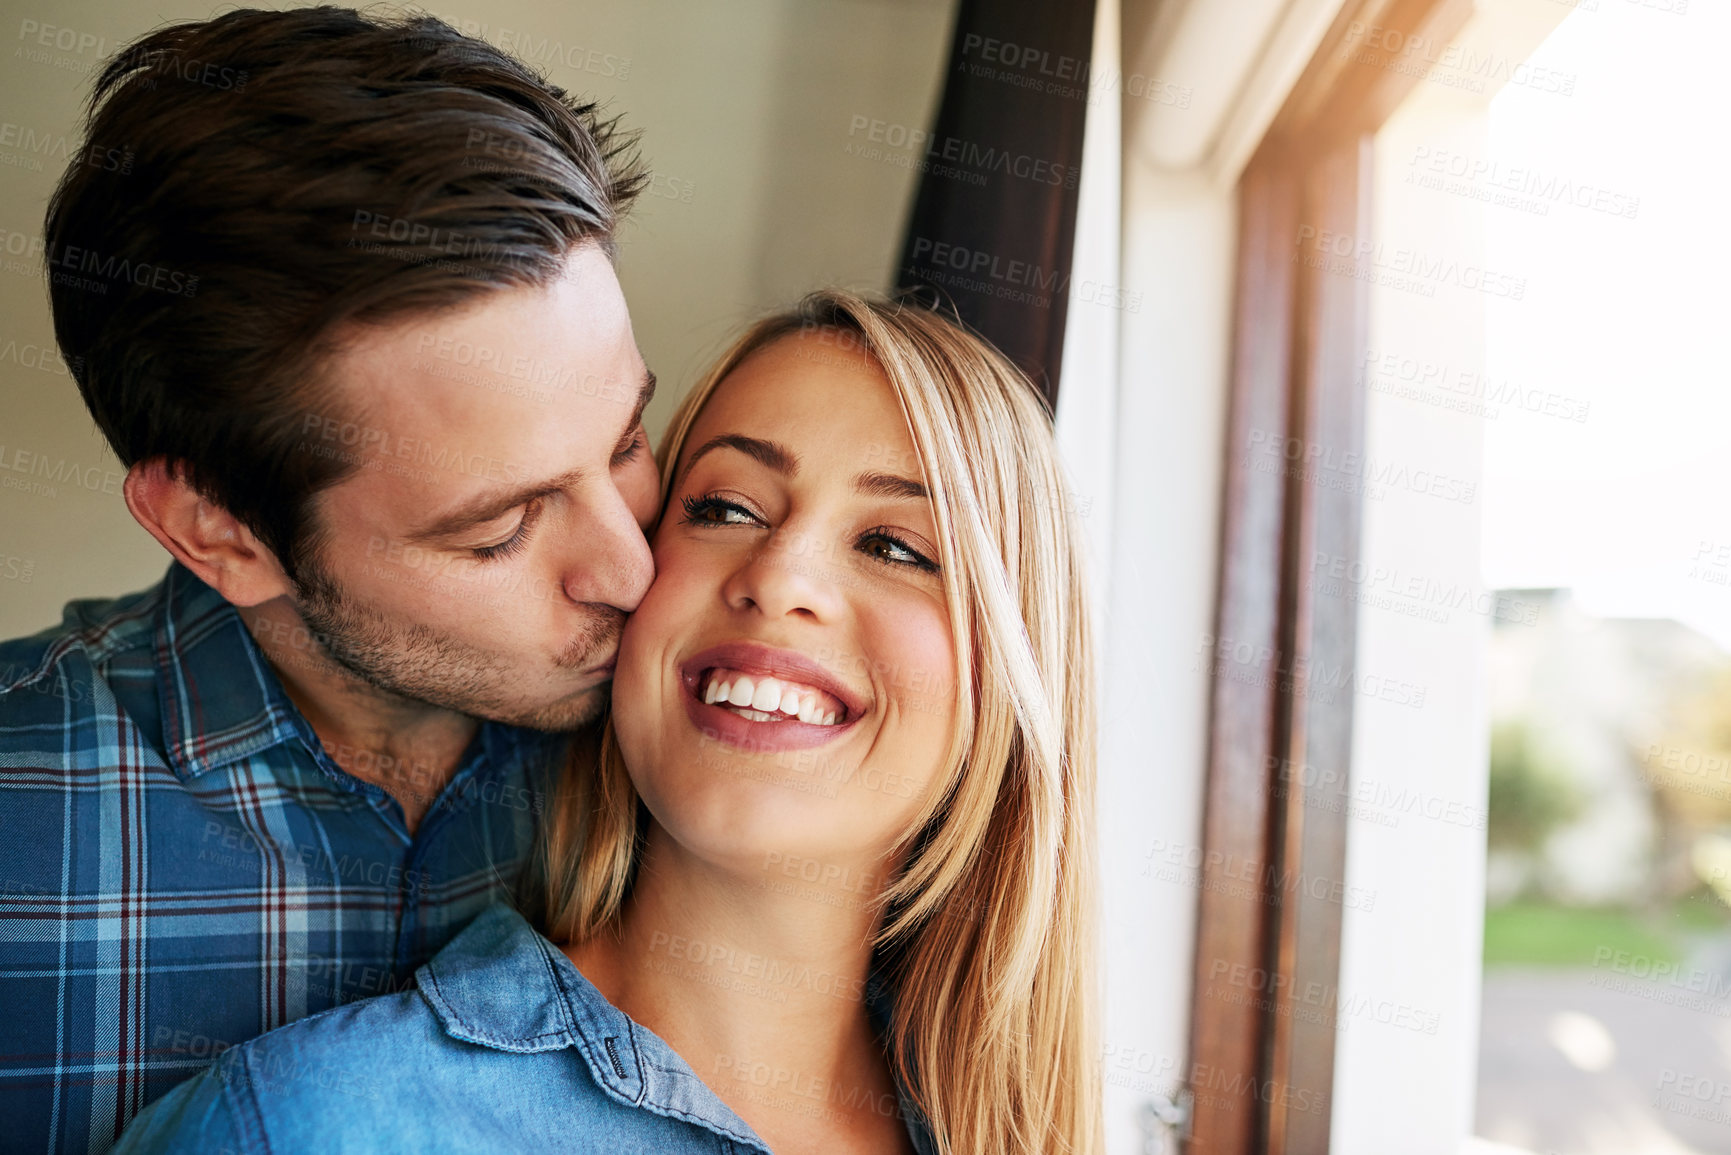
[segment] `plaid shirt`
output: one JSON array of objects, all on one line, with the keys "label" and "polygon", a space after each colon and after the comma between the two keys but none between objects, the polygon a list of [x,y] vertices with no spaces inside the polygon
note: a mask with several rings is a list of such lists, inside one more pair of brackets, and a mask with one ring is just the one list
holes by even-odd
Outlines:
[{"label": "plaid shirt", "polygon": [[399,989],[475,915],[508,893],[527,854],[557,743],[542,736],[487,722],[411,838],[398,805],[384,790],[341,771],[288,697],[234,608],[177,563],[152,590],[111,601],[72,602],[59,629],[0,645],[0,1094],[0,1150],[103,1153],[137,1112],[233,1045],[289,1022],[361,997]]}]

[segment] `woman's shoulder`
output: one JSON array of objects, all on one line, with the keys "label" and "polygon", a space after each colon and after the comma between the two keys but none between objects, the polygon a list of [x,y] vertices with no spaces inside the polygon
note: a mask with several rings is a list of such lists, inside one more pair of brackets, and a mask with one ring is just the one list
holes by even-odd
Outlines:
[{"label": "woman's shoulder", "polygon": [[[134,1120],[114,1150],[117,1155],[159,1151],[204,1150],[234,1152],[311,1148],[321,1121],[341,1120],[387,1122],[398,1104],[406,1103],[409,1078],[417,1071],[427,1072],[426,1058],[437,1051],[443,1034],[428,1006],[414,990],[355,1002],[311,1016],[228,1049],[208,1068],[151,1105]],[[340,1141],[329,1149],[343,1150]]]},{"label": "woman's shoulder", "polygon": [[489,1099],[503,1108],[514,1100],[511,1091],[548,1074],[525,1069],[524,1052],[551,1049],[529,1045],[500,1049],[498,1042],[545,1033],[549,987],[539,939],[515,911],[497,906],[484,913],[417,972],[415,988],[348,1004],[307,1017],[230,1048],[210,1067],[140,1113],[115,1150],[122,1155],[158,1151],[424,1151],[430,1149],[481,1149],[498,1135],[468,1135]]},{"label": "woman's shoulder", "polygon": [[235,1152],[401,1152],[547,1149],[680,1151],[713,1149],[717,1134],[751,1149],[756,1135],[708,1093],[666,1046],[605,1001],[559,951],[506,906],[486,911],[417,973],[417,989],[362,1001],[309,1017],[230,1049],[210,1068],[146,1109],[124,1135],[116,1155],[189,1150]]}]

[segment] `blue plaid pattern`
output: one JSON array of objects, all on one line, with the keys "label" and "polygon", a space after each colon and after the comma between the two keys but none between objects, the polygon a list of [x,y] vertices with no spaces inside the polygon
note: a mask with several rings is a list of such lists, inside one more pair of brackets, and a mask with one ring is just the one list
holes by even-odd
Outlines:
[{"label": "blue plaid pattern", "polygon": [[324,1009],[413,985],[413,973],[481,911],[508,894],[526,857],[560,745],[555,739],[487,722],[412,837],[388,793],[339,769],[288,697],[234,608],[177,563],[156,588],[120,599],[70,603],[62,627],[0,645],[0,1086],[0,1151],[104,1153],[137,1112],[235,1044]]}]

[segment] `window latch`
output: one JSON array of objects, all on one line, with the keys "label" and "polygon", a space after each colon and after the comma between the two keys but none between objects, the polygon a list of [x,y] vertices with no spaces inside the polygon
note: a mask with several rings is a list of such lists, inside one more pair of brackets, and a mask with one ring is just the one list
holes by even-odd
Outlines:
[{"label": "window latch", "polygon": [[1188,1088],[1180,1088],[1173,1094],[1152,1097],[1143,1101],[1141,1112],[1143,1136],[1142,1155],[1178,1155],[1180,1142],[1189,1136],[1191,1113],[1192,1094]]}]

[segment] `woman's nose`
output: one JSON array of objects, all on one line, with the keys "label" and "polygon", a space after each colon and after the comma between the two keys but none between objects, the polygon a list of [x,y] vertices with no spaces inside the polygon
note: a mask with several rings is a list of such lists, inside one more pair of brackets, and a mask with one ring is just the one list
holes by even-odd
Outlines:
[{"label": "woman's nose", "polygon": [[833,616],[841,606],[850,574],[835,558],[829,540],[802,530],[790,530],[784,526],[770,535],[732,574],[723,588],[724,598],[736,608],[753,607],[771,619],[792,615],[821,621]]}]

